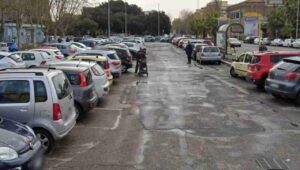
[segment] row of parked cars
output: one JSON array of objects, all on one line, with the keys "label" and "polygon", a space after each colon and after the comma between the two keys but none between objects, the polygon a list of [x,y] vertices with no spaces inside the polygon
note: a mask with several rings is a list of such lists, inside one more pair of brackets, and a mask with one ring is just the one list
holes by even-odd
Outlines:
[{"label": "row of parked cars", "polygon": [[277,98],[285,98],[294,99],[300,105],[300,52],[281,51],[279,52],[252,52],[244,53],[237,57],[231,65],[230,74],[233,77],[245,77],[249,81],[255,84],[258,88],[263,89],[270,93]]},{"label": "row of parked cars", "polygon": [[88,112],[95,108],[100,99],[108,95],[114,80],[120,78],[122,74],[132,67],[132,55],[124,42],[117,42],[113,44],[99,45],[92,47],[83,46],[82,50],[74,51],[74,54],[65,55],[58,46],[72,46],[71,42],[66,43],[48,43],[34,49],[10,53],[6,52],[0,52],[0,161],[0,169],[40,169],[43,161],[43,154],[51,152],[54,148],[56,142],[66,136],[73,128],[76,124],[77,120],[85,116],[88,116]]},{"label": "row of parked cars", "polygon": [[176,37],[172,39],[172,44],[178,47],[185,49],[189,41],[193,47],[192,58],[193,59],[201,64],[203,64],[207,62],[212,62],[216,63],[220,65],[221,64],[221,60],[224,56],[224,50],[218,47],[214,46],[214,43],[210,40],[198,39],[182,37]]},{"label": "row of parked cars", "polygon": [[280,46],[287,47],[300,48],[300,39],[295,39],[291,38],[283,39],[278,38],[274,39],[266,38],[260,38],[252,36],[249,36],[244,39],[244,43],[257,44],[259,44],[260,41],[262,44],[274,46]]}]

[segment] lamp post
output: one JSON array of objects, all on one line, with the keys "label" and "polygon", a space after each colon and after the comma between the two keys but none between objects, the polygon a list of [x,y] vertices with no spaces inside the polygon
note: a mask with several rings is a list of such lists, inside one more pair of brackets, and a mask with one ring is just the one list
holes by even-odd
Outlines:
[{"label": "lamp post", "polygon": [[127,28],[127,4],[126,0],[125,0],[124,4],[125,8],[124,6],[125,10],[125,36],[127,36],[127,31],[128,33]]},{"label": "lamp post", "polygon": [[158,4],[158,37],[160,34],[160,4]]},{"label": "lamp post", "polygon": [[111,23],[110,18],[110,0],[108,0],[108,38],[110,38],[111,31],[111,27],[109,26],[111,25],[110,21]]},{"label": "lamp post", "polygon": [[297,16],[296,29],[296,40],[298,38],[298,34],[299,22],[299,0],[298,0],[297,7]]}]

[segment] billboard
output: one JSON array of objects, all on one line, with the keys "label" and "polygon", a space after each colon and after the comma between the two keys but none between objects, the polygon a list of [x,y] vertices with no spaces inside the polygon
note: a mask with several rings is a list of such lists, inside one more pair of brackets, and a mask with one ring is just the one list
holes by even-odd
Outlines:
[{"label": "billboard", "polygon": [[244,35],[249,36],[258,36],[258,17],[254,16],[250,17],[245,17],[244,20]]}]

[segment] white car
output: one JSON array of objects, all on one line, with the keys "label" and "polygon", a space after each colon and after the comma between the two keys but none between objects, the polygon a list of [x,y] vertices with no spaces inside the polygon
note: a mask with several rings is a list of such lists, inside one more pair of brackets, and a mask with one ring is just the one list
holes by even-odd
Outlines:
[{"label": "white car", "polygon": [[273,39],[275,40],[271,41],[271,45],[274,46],[282,46],[283,45],[283,41],[281,39],[277,38],[278,39]]},{"label": "white car", "polygon": [[118,56],[116,52],[117,51],[109,50],[88,50],[86,51],[77,53],[76,55],[85,56],[93,56],[97,55],[106,57],[108,60],[111,72],[112,76],[113,74],[114,79],[121,77],[122,72],[121,67],[122,69],[122,62]]},{"label": "white car", "polygon": [[136,51],[140,51],[141,48],[140,47],[137,43],[131,42],[122,42],[121,44],[127,45],[126,46],[130,49]]},{"label": "white car", "polygon": [[0,69],[11,68],[25,68],[26,66],[25,62],[24,62],[20,56],[16,54],[12,54],[7,52],[0,52]]},{"label": "white car", "polygon": [[42,49],[33,49],[29,51],[34,51],[43,52],[47,54],[48,56],[52,58],[53,62],[58,61],[60,61],[64,59],[64,55],[60,52],[60,50],[53,48],[54,49],[50,48],[48,49],[44,49],[40,48]]},{"label": "white car", "polygon": [[92,48],[91,47],[87,47],[85,44],[78,42],[71,42],[71,45],[74,45],[82,49],[91,50]]},{"label": "white car", "polygon": [[33,51],[17,51],[19,52],[15,52],[12,54],[16,54],[20,56],[25,63],[28,68],[41,66],[47,64],[45,63],[49,63],[53,62],[53,61],[52,57],[48,56],[45,52]]},{"label": "white car", "polygon": [[292,47],[293,46],[293,42],[296,40],[293,39],[285,39],[282,45],[282,46],[287,47]]},{"label": "white car", "polygon": [[293,47],[296,48],[300,48],[300,39],[296,39],[292,44]]},{"label": "white car", "polygon": [[236,38],[229,38],[228,40],[231,47],[241,47],[241,42]]},{"label": "white car", "polygon": [[110,89],[109,80],[108,82],[107,77],[105,71],[95,62],[74,61],[72,61],[68,60],[66,61],[59,62],[50,64],[52,65],[61,66],[74,66],[85,67],[89,68],[90,72],[92,73],[92,77],[96,93],[97,93],[98,98],[101,98],[108,94],[108,93]]},{"label": "white car", "polygon": [[260,40],[261,44],[263,44],[263,39],[261,38],[255,38],[254,40],[254,44],[257,44],[258,46]]}]

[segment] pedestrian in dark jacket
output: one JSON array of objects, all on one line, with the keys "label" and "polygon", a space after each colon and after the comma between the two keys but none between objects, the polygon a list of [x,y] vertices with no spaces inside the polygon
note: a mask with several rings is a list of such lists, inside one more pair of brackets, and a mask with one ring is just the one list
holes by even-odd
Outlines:
[{"label": "pedestrian in dark jacket", "polygon": [[186,49],[185,49],[188,60],[188,64],[191,64],[191,59],[193,50],[192,43],[191,45],[190,41],[188,41],[188,45],[186,47]]}]

